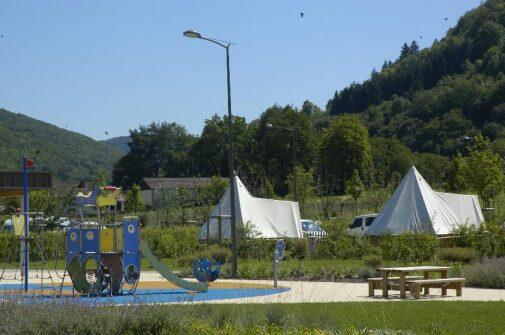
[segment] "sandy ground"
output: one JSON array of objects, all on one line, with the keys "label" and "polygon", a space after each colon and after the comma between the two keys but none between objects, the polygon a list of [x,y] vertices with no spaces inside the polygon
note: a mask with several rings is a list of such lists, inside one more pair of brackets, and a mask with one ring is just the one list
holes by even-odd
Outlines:
[{"label": "sandy ground", "polygon": [[[358,302],[381,301],[405,301],[399,297],[399,292],[393,291],[387,299],[382,298],[380,289],[375,291],[375,297],[368,297],[368,283],[311,282],[295,281],[279,281],[279,286],[287,287],[291,290],[282,293],[256,297],[225,300],[213,300],[212,303],[291,303],[314,302],[341,302],[354,301]],[[430,289],[431,296],[422,296],[421,300],[466,301],[505,301],[505,290],[470,288],[464,287],[462,297],[455,297],[455,290],[448,290],[448,296],[441,298],[439,289]],[[219,280],[210,287],[261,287],[265,286],[272,287],[274,281],[260,280]],[[143,271],[141,275],[141,284],[147,286],[156,284],[164,281],[160,274],[154,271]],[[21,283],[18,272],[17,279],[13,279],[15,270],[6,270],[0,284],[13,283]],[[31,270],[30,275],[30,282],[34,284],[41,284],[41,274]],[[54,282],[59,286],[61,279],[52,271],[50,272]],[[44,275],[44,284],[51,284],[47,271]],[[70,280],[67,276],[64,283],[69,284]],[[63,271],[58,271],[58,275],[62,277]],[[410,295],[406,300],[414,300]],[[167,282],[166,287],[171,287]]]}]

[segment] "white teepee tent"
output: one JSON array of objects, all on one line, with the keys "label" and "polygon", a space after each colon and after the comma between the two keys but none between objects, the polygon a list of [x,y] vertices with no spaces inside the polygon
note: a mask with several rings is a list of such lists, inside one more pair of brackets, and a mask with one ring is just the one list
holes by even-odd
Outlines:
[{"label": "white teepee tent", "polygon": [[382,211],[376,218],[367,231],[368,235],[376,236],[388,233],[395,235],[407,232],[427,232],[441,235],[451,233],[458,225],[471,224],[477,225],[484,221],[477,196],[473,195],[463,195],[447,193],[440,193],[433,191],[429,185],[413,165],[412,166]]},{"label": "white teepee tent", "polygon": [[[301,238],[302,236],[300,215],[298,202],[284,201],[280,200],[257,198],[252,196],[245,187],[237,176],[235,176],[235,189],[236,199],[235,203],[237,220],[237,228],[247,224],[253,230],[253,236],[260,238],[271,238],[288,237]],[[228,188],[220,200],[219,203],[210,215],[211,219],[202,226],[199,235],[199,239],[206,239],[207,235],[207,225],[209,225],[210,239],[217,239],[219,230],[217,216],[221,215],[230,216],[230,188]],[[230,219],[224,218],[221,224],[221,238],[226,239],[230,239]]]}]

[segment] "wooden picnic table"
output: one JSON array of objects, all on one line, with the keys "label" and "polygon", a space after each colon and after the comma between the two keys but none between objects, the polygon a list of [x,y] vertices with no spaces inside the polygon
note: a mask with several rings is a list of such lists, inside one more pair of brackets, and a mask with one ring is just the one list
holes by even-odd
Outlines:
[{"label": "wooden picnic table", "polygon": [[[422,272],[424,279],[429,279],[431,273],[440,273],[442,278],[447,278],[448,272],[451,268],[444,266],[409,266],[405,267],[383,267],[377,269],[381,272],[382,282],[383,297],[388,297],[388,282],[390,275],[399,275],[400,298],[406,298],[406,277],[409,273],[416,272]],[[429,287],[424,287],[424,293],[425,295],[429,294]],[[446,288],[442,287],[442,295],[445,295],[447,290]]]}]

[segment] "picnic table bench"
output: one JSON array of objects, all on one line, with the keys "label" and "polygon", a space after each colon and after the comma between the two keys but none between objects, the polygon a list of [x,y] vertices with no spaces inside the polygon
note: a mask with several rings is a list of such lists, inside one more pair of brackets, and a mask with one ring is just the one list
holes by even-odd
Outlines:
[{"label": "picnic table bench", "polygon": [[[381,278],[372,278],[369,281],[369,295],[373,296],[375,288],[382,287],[383,297],[388,297],[388,290],[400,290],[400,298],[406,298],[407,288],[414,293],[415,298],[419,300],[421,288],[423,288],[425,296],[429,294],[429,289],[433,287],[442,288],[442,295],[447,295],[447,289],[455,289],[458,296],[462,295],[462,284],[465,278],[448,278],[448,271],[451,267],[439,266],[410,266],[406,267],[385,267],[377,269],[381,272]],[[433,273],[440,273],[440,278],[433,279],[429,276]],[[407,276],[413,272],[421,272],[423,276]]]},{"label": "picnic table bench", "polygon": [[[383,278],[381,277],[377,277],[375,278],[368,278],[369,290],[369,296],[374,296],[376,288],[377,289],[382,289],[383,283]],[[399,283],[400,277],[388,277],[388,290],[399,290]],[[410,280],[420,279],[423,279],[423,276],[406,276],[405,278],[408,284]]]},{"label": "picnic table bench", "polygon": [[462,296],[462,285],[466,278],[442,278],[440,279],[431,279],[409,280],[406,281],[411,284],[411,291],[413,292],[415,299],[420,299],[420,295],[421,287],[424,287],[425,291],[425,294],[429,294],[429,288],[432,287],[437,288],[441,288],[443,296],[447,295],[447,289],[456,289],[456,296]]}]

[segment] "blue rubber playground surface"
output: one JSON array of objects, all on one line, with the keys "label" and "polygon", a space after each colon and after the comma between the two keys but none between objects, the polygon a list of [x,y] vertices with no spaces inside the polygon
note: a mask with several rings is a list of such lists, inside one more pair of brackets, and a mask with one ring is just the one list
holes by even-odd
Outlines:
[{"label": "blue rubber playground surface", "polygon": [[0,300],[13,300],[17,302],[34,303],[74,303],[93,306],[126,305],[135,304],[152,304],[194,302],[202,302],[216,300],[221,300],[236,299],[269,295],[286,292],[290,288],[280,288],[276,289],[272,288],[209,288],[208,292],[204,293],[189,293],[188,291],[180,289],[156,289],[138,288],[134,294],[126,293],[112,297],[108,296],[86,297],[84,296],[72,295],[72,288],[68,286],[64,286],[61,296],[53,294],[53,287],[44,287],[41,291],[41,286],[34,284],[29,285],[29,293],[24,294],[22,285],[16,284],[0,284]]}]

